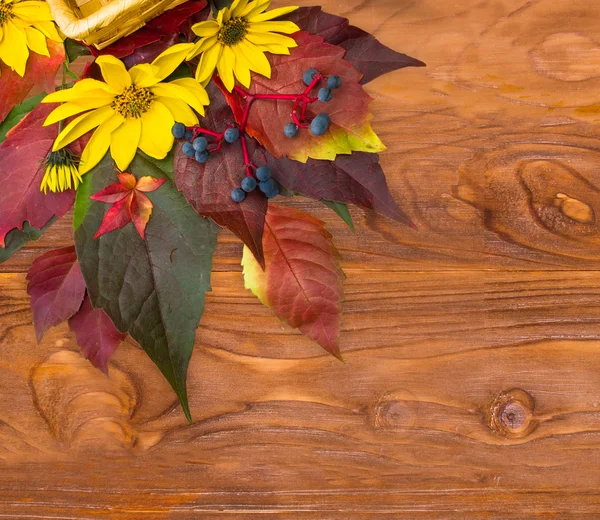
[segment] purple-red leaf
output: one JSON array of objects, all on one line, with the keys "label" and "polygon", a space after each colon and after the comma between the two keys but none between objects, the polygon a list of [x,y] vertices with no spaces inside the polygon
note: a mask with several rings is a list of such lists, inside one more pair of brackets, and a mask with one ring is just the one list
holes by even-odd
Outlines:
[{"label": "purple-red leaf", "polygon": [[[23,223],[28,220],[31,226],[40,229],[55,216],[62,216],[73,204],[76,191],[70,190],[60,193],[49,193],[45,195],[39,190],[45,170],[44,161],[51,149],[58,132],[57,125],[42,127],[43,122],[57,104],[41,104],[23,119],[20,124],[13,128],[0,147],[0,209],[0,247],[4,247],[6,234],[14,228],[23,229]],[[68,147],[78,155],[81,151],[81,145],[77,142]]]},{"label": "purple-red leaf", "polygon": [[413,227],[411,220],[398,206],[389,191],[384,174],[378,162],[378,155],[358,152],[349,155],[338,155],[335,161],[324,161],[309,159],[305,164],[285,158],[276,159],[265,153],[265,158],[272,170],[273,177],[287,190],[314,198],[345,203],[351,203],[363,208],[370,209],[388,217]]},{"label": "purple-red leaf", "polygon": [[[240,238],[252,251],[261,264],[263,263],[262,236],[267,205],[267,198],[257,190],[248,194],[242,204],[234,202],[231,198],[232,189],[239,187],[245,175],[245,168],[240,141],[233,144],[224,146],[221,151],[212,154],[208,162],[201,164],[182,153],[181,145],[177,147],[174,161],[175,183],[188,201],[200,215],[211,217],[217,224],[228,228]],[[210,84],[208,90],[211,101],[201,125],[208,130],[222,132],[233,119],[232,114],[221,93],[214,85]],[[249,139],[250,154],[254,152],[255,144]]]},{"label": "purple-red leaf", "polygon": [[77,342],[81,349],[83,355],[87,359],[97,368],[108,374],[108,362],[120,344],[127,335],[118,331],[109,317],[102,308],[94,309],[88,296],[86,295],[83,303],[77,313],[69,319],[69,327],[75,334]]},{"label": "purple-red leaf", "polygon": [[28,284],[27,291],[30,296],[30,303],[33,314],[33,321],[38,342],[42,339],[44,332],[53,326],[57,325],[73,316],[80,308],[85,295],[86,286],[78,264],[74,246],[52,250],[37,258],[33,263],[27,275]]},{"label": "purple-red leaf", "polygon": [[318,6],[301,8],[287,15],[286,19],[293,21],[303,30],[324,37],[326,42],[346,49],[345,59],[365,75],[361,79],[362,85],[391,71],[411,66],[426,66],[419,60],[397,52],[382,44],[371,34],[357,27],[350,25],[348,19],[324,12]]},{"label": "purple-red leaf", "polygon": [[326,351],[341,359],[338,342],[340,333],[343,272],[339,264],[340,256],[322,222],[308,214],[298,210],[270,204],[266,218],[263,242],[266,269],[262,269],[246,247],[242,262],[244,269],[245,285],[281,319],[321,345]]}]

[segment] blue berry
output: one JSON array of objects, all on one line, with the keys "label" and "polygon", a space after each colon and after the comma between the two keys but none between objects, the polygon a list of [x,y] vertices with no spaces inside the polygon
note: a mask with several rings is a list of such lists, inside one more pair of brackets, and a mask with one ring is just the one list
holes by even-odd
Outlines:
[{"label": "blue berry", "polygon": [[332,89],[327,87],[324,87],[318,90],[318,97],[319,101],[324,102],[328,102],[332,99],[333,95],[333,93]]},{"label": "blue berry", "polygon": [[298,127],[295,123],[291,122],[287,124],[286,124],[284,128],[284,133],[286,137],[291,138],[295,138],[298,133]]},{"label": "blue berry", "polygon": [[233,201],[238,203],[242,202],[245,198],[246,196],[246,192],[240,188],[234,188],[231,193],[231,197]]},{"label": "blue berry", "polygon": [[206,150],[208,145],[208,140],[204,137],[197,137],[193,142],[193,146],[195,151],[198,152],[202,152]]},{"label": "blue berry", "polygon": [[189,129],[190,130],[186,130],[185,135],[185,139],[190,142],[192,141],[194,137],[194,133],[193,130]]},{"label": "blue berry", "polygon": [[202,151],[196,151],[195,153],[195,157],[196,161],[203,164],[207,162],[209,158],[209,154],[208,151],[204,150]]},{"label": "blue berry", "polygon": [[303,79],[304,83],[308,86],[311,84],[314,79],[315,76],[319,73],[316,69],[312,68],[308,68],[303,74]]},{"label": "blue berry", "polygon": [[267,166],[262,166],[257,169],[256,174],[257,179],[262,182],[269,180],[271,177],[271,169]]},{"label": "blue berry", "polygon": [[241,184],[241,188],[246,192],[251,192],[255,189],[257,185],[257,180],[252,177],[246,177],[242,180]]},{"label": "blue berry", "polygon": [[194,157],[195,153],[195,151],[191,143],[187,142],[183,144],[182,150],[185,155],[189,157]]},{"label": "blue berry", "polygon": [[333,75],[328,78],[327,83],[329,88],[331,89],[335,89],[339,88],[342,84],[342,78],[338,75]]},{"label": "blue berry", "polygon": [[276,197],[278,194],[279,196],[280,190],[279,186],[276,182],[273,187],[269,192],[265,193],[266,197],[269,199]]},{"label": "blue berry", "polygon": [[229,128],[225,131],[224,136],[224,138],[227,143],[234,143],[239,137],[239,132],[238,128]]},{"label": "blue berry", "polygon": [[172,134],[176,139],[180,139],[184,137],[186,130],[185,126],[181,123],[175,123],[172,128]]},{"label": "blue berry", "polygon": [[324,113],[321,113],[314,118],[310,125],[310,129],[311,133],[316,136],[320,136],[326,133],[329,127],[330,123],[330,119],[328,115]]},{"label": "blue berry", "polygon": [[270,192],[274,189],[275,183],[270,177],[268,180],[260,182],[259,187],[261,191],[262,192],[266,194]]}]

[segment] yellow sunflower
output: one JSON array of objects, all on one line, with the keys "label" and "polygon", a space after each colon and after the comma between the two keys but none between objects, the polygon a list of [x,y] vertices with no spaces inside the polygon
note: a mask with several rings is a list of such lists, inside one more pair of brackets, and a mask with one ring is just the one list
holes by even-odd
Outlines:
[{"label": "yellow sunflower", "polygon": [[235,83],[234,75],[244,87],[249,87],[251,79],[250,70],[269,78],[271,77],[271,66],[264,52],[290,55],[289,49],[298,46],[293,38],[276,33],[292,34],[300,30],[295,23],[288,21],[271,21],[274,19],[296,10],[298,6],[277,8],[265,13],[272,0],[234,0],[231,7],[219,10],[216,20],[202,21],[191,28],[200,38],[189,55],[188,61],[201,54],[200,60],[196,73],[196,81],[205,85],[211,78],[216,68],[225,87],[231,92]]},{"label": "yellow sunflower", "polygon": [[27,0],[23,1],[15,0],[0,0],[0,60],[22,77],[24,76],[29,55],[29,49],[38,54],[45,56],[49,56],[46,37],[59,43],[63,41],[56,29],[48,4],[43,1]]},{"label": "yellow sunflower", "polygon": [[135,155],[138,148],[148,155],[158,159],[164,158],[172,148],[174,140],[171,130],[175,121],[191,126],[198,124],[198,117],[191,108],[204,116],[204,106],[210,102],[206,91],[193,78],[183,78],[166,83],[162,81],[171,74],[185,58],[193,44],[177,44],[168,49],[156,58],[153,63],[136,65],[128,71],[120,60],[108,55],[98,57],[96,61],[100,68],[105,81],[85,79],[75,84],[73,88],[59,91],[44,98],[43,103],[64,103],[50,113],[44,124],[46,126],[77,115],[59,134],[53,146],[53,152],[60,149],[97,127],[81,155],[80,174],[86,173],[99,163],[109,149],[119,169],[126,170]]}]

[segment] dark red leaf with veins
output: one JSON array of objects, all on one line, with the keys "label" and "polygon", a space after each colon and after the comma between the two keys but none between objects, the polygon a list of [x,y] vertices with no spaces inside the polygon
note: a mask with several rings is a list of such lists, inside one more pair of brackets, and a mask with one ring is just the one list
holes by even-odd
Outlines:
[{"label": "dark red leaf with veins", "polygon": [[74,246],[52,250],[37,258],[33,263],[27,275],[28,284],[27,291],[30,296],[30,303],[33,314],[33,320],[38,342],[42,339],[44,332],[51,327],[59,324],[74,315],[80,308],[85,294],[86,286],[78,264]]}]

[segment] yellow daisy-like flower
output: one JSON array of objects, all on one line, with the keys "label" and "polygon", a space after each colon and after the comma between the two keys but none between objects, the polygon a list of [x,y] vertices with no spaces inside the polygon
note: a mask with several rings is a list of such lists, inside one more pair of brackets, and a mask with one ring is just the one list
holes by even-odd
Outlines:
[{"label": "yellow daisy-like flower", "polygon": [[56,29],[48,4],[43,1],[27,0],[23,1],[15,0],[0,0],[0,60],[22,77],[24,76],[29,55],[29,50],[44,56],[49,56],[47,38],[59,42],[63,41]]},{"label": "yellow daisy-like flower", "polygon": [[45,173],[39,190],[46,194],[49,188],[53,192],[61,192],[72,188],[76,190],[81,182],[82,179],[78,170],[79,162],[79,157],[66,148],[56,151],[49,153],[45,161]]},{"label": "yellow daisy-like flower", "polygon": [[174,138],[171,132],[175,120],[191,127],[198,124],[198,117],[191,108],[204,116],[204,106],[210,103],[205,89],[192,78],[183,78],[166,83],[162,81],[170,75],[185,58],[193,44],[177,44],[168,49],[156,58],[153,63],[136,65],[128,71],[120,60],[108,55],[98,57],[96,61],[100,68],[105,81],[85,79],[75,84],[73,88],[56,92],[43,99],[44,103],[64,103],[51,112],[45,122],[44,127],[85,112],[71,121],[60,133],[54,143],[53,151],[61,149],[96,127],[81,156],[80,174],[86,173],[99,163],[109,149],[119,169],[125,171],[133,159],[138,148],[148,155],[157,159],[163,159],[173,147]]},{"label": "yellow daisy-like flower", "polygon": [[250,70],[269,78],[271,77],[271,66],[264,52],[289,55],[289,49],[298,46],[293,38],[282,35],[296,33],[300,29],[295,23],[288,21],[271,21],[295,10],[299,7],[284,7],[265,12],[272,0],[234,0],[231,7],[219,10],[216,20],[205,21],[194,25],[192,29],[200,38],[189,55],[188,60],[201,55],[200,61],[196,72],[196,81],[205,85],[211,78],[216,68],[225,87],[231,92],[235,84],[235,76],[244,87],[249,87],[251,79]]}]

